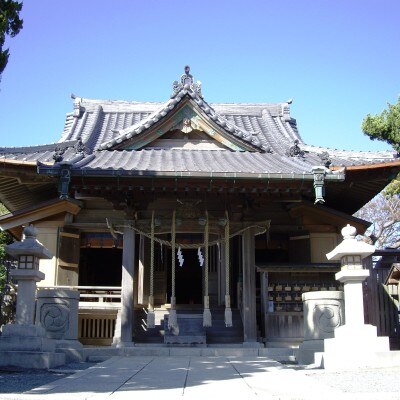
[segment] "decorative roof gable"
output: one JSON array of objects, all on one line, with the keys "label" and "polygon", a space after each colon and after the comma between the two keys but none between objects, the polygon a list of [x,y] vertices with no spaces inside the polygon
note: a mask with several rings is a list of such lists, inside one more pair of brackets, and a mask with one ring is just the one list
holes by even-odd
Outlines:
[{"label": "decorative roof gable", "polygon": [[237,126],[231,121],[216,112],[202,97],[200,83],[194,83],[193,78],[189,71],[189,67],[185,67],[185,73],[181,78],[181,82],[174,81],[173,86],[173,93],[170,99],[155,111],[137,123],[119,131],[116,137],[100,145],[99,150],[105,150],[124,149],[139,150],[172,130],[177,129],[187,133],[194,129],[203,132],[211,138],[221,144],[226,148],[236,151],[253,151],[264,152],[269,150],[259,141],[258,132],[250,132]]}]

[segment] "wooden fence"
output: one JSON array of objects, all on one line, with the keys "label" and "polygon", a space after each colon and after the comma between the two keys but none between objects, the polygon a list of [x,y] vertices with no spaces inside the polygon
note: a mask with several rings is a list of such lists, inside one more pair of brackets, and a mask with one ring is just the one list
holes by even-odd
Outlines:
[{"label": "wooden fence", "polygon": [[396,350],[400,349],[400,332],[399,309],[399,285],[385,285],[385,283],[391,264],[382,262],[374,265],[371,260],[367,260],[366,267],[370,272],[370,276],[366,281],[364,287],[364,298],[365,324],[376,325],[378,336],[388,336],[390,340],[391,349]]}]

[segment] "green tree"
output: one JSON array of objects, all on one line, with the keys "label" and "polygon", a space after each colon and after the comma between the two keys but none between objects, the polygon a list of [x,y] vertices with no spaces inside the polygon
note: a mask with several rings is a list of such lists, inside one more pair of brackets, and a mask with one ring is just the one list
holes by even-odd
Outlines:
[{"label": "green tree", "polygon": [[[396,104],[392,104],[388,103],[388,108],[384,110],[380,114],[372,115],[368,114],[364,119],[361,126],[364,133],[369,136],[371,140],[377,140],[384,141],[392,145],[395,150],[400,154],[400,96]],[[400,175],[398,175],[385,190],[384,194],[389,195],[400,194]]]},{"label": "green tree", "polygon": [[13,320],[15,315],[15,297],[10,292],[7,280],[7,271],[5,263],[5,245],[9,244],[13,241],[11,237],[6,231],[0,231],[0,326],[1,326]]},{"label": "green tree", "polygon": [[0,204],[0,216],[8,213],[9,212],[7,208],[1,203]]},{"label": "green tree", "polygon": [[13,37],[19,33],[23,26],[23,20],[19,18],[19,14],[22,8],[22,2],[11,0],[0,0],[0,79],[3,72],[8,62],[9,56],[9,49],[7,48],[3,50],[3,47],[5,43],[6,35]]},{"label": "green tree", "polygon": [[12,239],[8,233],[4,231],[1,231],[0,234],[0,291],[2,291],[6,282],[6,270],[3,261],[4,260],[6,255],[5,251],[5,247],[6,245],[11,243]]},{"label": "green tree", "polygon": [[[5,231],[0,231],[0,294],[3,290],[6,282],[6,269],[4,264],[3,261],[4,260],[6,255],[5,250],[5,245],[9,244],[13,241],[9,233]],[[0,204],[0,215],[2,215],[8,213],[8,211],[6,207],[1,203]]]}]

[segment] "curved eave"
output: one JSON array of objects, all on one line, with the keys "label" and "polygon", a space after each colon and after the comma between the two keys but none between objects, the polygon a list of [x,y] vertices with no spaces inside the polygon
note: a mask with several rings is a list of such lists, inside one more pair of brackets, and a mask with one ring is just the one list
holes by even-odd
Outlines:
[{"label": "curved eave", "polygon": [[[32,167],[36,168],[37,162],[36,160],[32,161],[27,161],[15,159],[0,158],[0,166],[2,165],[3,167],[10,166],[30,167]],[[48,165],[53,165],[53,163],[47,162],[42,163]]]},{"label": "curved eave", "polygon": [[37,172],[36,162],[30,161],[24,161],[1,159],[0,164],[0,200],[5,206],[11,212],[19,209],[32,206],[49,198],[57,196],[55,181],[54,177],[41,176]]},{"label": "curved eave", "polygon": [[[346,171],[360,171],[377,170],[387,168],[397,167],[400,171],[400,159],[396,159],[398,160],[393,160],[389,161],[373,163],[373,162],[365,164],[346,166]],[[334,170],[339,170],[344,168],[341,166],[334,166],[329,169]]]},{"label": "curved eave", "polygon": [[347,167],[346,170],[346,179],[342,184],[338,185],[334,184],[327,187],[325,198],[330,199],[330,204],[336,203],[335,208],[352,215],[361,208],[386,187],[396,176],[400,171],[400,161],[395,161],[375,164],[371,164]]},{"label": "curved eave", "polygon": [[[144,171],[136,170],[122,170],[100,169],[72,169],[71,174],[73,176],[96,177],[123,177],[127,178],[131,177],[184,178],[190,178],[229,179],[267,180],[295,180],[314,181],[314,173],[305,173],[301,174],[297,173],[257,173],[223,172],[210,172],[188,171],[154,171],[148,170]],[[338,174],[325,175],[325,181],[342,182],[344,179],[344,175]],[[44,170],[40,173],[46,173]]]}]

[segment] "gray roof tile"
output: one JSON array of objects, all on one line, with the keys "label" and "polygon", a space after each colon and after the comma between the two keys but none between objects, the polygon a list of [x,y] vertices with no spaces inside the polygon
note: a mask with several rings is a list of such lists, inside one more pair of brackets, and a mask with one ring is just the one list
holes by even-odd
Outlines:
[{"label": "gray roof tile", "polygon": [[126,171],[127,175],[131,171],[142,171],[146,173],[155,173],[169,171],[178,172],[186,172],[229,173],[272,174],[283,173],[310,174],[312,165],[304,160],[294,159],[289,160],[285,157],[277,154],[267,154],[251,152],[213,151],[196,151],[175,149],[171,150],[163,150],[147,149],[149,150],[129,151],[123,150],[99,151],[95,152],[92,157],[87,157],[87,161],[83,160],[73,168],[77,169],[97,171],[98,173],[116,170]]}]

